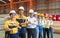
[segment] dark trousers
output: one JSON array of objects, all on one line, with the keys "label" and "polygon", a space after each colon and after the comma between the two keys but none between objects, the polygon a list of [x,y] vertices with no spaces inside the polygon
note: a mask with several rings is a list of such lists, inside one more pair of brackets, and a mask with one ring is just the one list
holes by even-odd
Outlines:
[{"label": "dark trousers", "polygon": [[49,38],[49,28],[43,28],[43,34],[44,38],[46,38],[46,34],[47,34],[47,38]]},{"label": "dark trousers", "polygon": [[21,37],[22,38],[26,38],[26,28],[22,27],[22,28],[18,30],[19,38]]},{"label": "dark trousers", "polygon": [[49,29],[49,38],[53,38],[53,28],[51,26]]},{"label": "dark trousers", "polygon": [[10,34],[10,38],[19,38],[17,33],[15,34]]},{"label": "dark trousers", "polygon": [[33,29],[27,28],[27,36],[28,34],[27,38],[32,38],[30,37],[34,38],[37,38],[37,33],[36,28]]},{"label": "dark trousers", "polygon": [[10,34],[9,30],[8,32],[7,30],[5,33],[5,38],[19,38],[18,33],[14,34]]},{"label": "dark trousers", "polygon": [[11,32],[7,31],[5,33],[5,38],[10,38],[10,33]]}]

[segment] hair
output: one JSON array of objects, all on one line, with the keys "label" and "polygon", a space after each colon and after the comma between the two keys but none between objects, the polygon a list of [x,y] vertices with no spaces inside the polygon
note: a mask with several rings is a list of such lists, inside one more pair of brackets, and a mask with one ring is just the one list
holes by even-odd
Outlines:
[{"label": "hair", "polygon": [[23,9],[18,9],[18,11],[22,10],[25,11]]},{"label": "hair", "polygon": [[11,16],[13,13],[8,14]]}]

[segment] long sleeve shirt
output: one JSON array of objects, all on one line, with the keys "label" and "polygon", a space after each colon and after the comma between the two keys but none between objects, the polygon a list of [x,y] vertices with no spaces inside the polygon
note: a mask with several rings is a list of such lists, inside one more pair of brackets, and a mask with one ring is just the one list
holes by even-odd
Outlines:
[{"label": "long sleeve shirt", "polygon": [[40,19],[40,26],[44,26],[44,23],[45,25],[44,19]]},{"label": "long sleeve shirt", "polygon": [[14,20],[19,19],[25,19],[25,21],[22,25],[19,21],[19,25],[20,23],[22,27],[26,27],[26,23],[25,22],[27,21],[27,17],[23,15],[21,17],[19,14],[15,16]]},{"label": "long sleeve shirt", "polygon": [[54,21],[50,20],[50,25],[53,25],[53,22]]},{"label": "long sleeve shirt", "polygon": [[44,28],[49,28],[52,24],[53,26],[53,22],[49,20],[45,20],[45,23]]},{"label": "long sleeve shirt", "polygon": [[36,28],[38,24],[37,19],[34,17],[30,18],[32,17],[27,17],[27,18],[30,23],[27,24],[27,28]]},{"label": "long sleeve shirt", "polygon": [[[7,20],[4,25],[4,26],[5,31],[10,31],[10,34],[13,34],[18,33],[18,29],[19,23],[16,21]],[[12,30],[9,30],[10,29]]]},{"label": "long sleeve shirt", "polygon": [[38,18],[38,26],[42,26],[46,23],[44,23],[44,19],[42,19]]}]

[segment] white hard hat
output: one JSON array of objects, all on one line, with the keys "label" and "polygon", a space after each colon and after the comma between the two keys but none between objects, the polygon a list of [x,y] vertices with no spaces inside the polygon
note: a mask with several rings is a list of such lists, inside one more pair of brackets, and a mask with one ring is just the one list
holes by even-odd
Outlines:
[{"label": "white hard hat", "polygon": [[20,6],[19,9],[24,10],[24,7],[22,6]]},{"label": "white hard hat", "polygon": [[34,12],[34,14],[37,14],[37,12]]},{"label": "white hard hat", "polygon": [[30,8],[29,13],[34,13],[34,11],[35,10],[31,9]]},{"label": "white hard hat", "polygon": [[16,15],[16,11],[15,10],[11,10],[9,14],[11,13],[15,13]]}]

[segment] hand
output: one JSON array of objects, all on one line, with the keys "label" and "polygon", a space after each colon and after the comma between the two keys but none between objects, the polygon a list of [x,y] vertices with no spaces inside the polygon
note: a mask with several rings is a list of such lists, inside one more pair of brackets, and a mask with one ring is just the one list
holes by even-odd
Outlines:
[{"label": "hand", "polygon": [[31,23],[29,20],[28,23]]},{"label": "hand", "polygon": [[31,23],[30,21],[27,21],[25,22],[26,24]]},{"label": "hand", "polygon": [[10,29],[7,29],[7,31],[11,31],[13,29],[8,28]]}]

